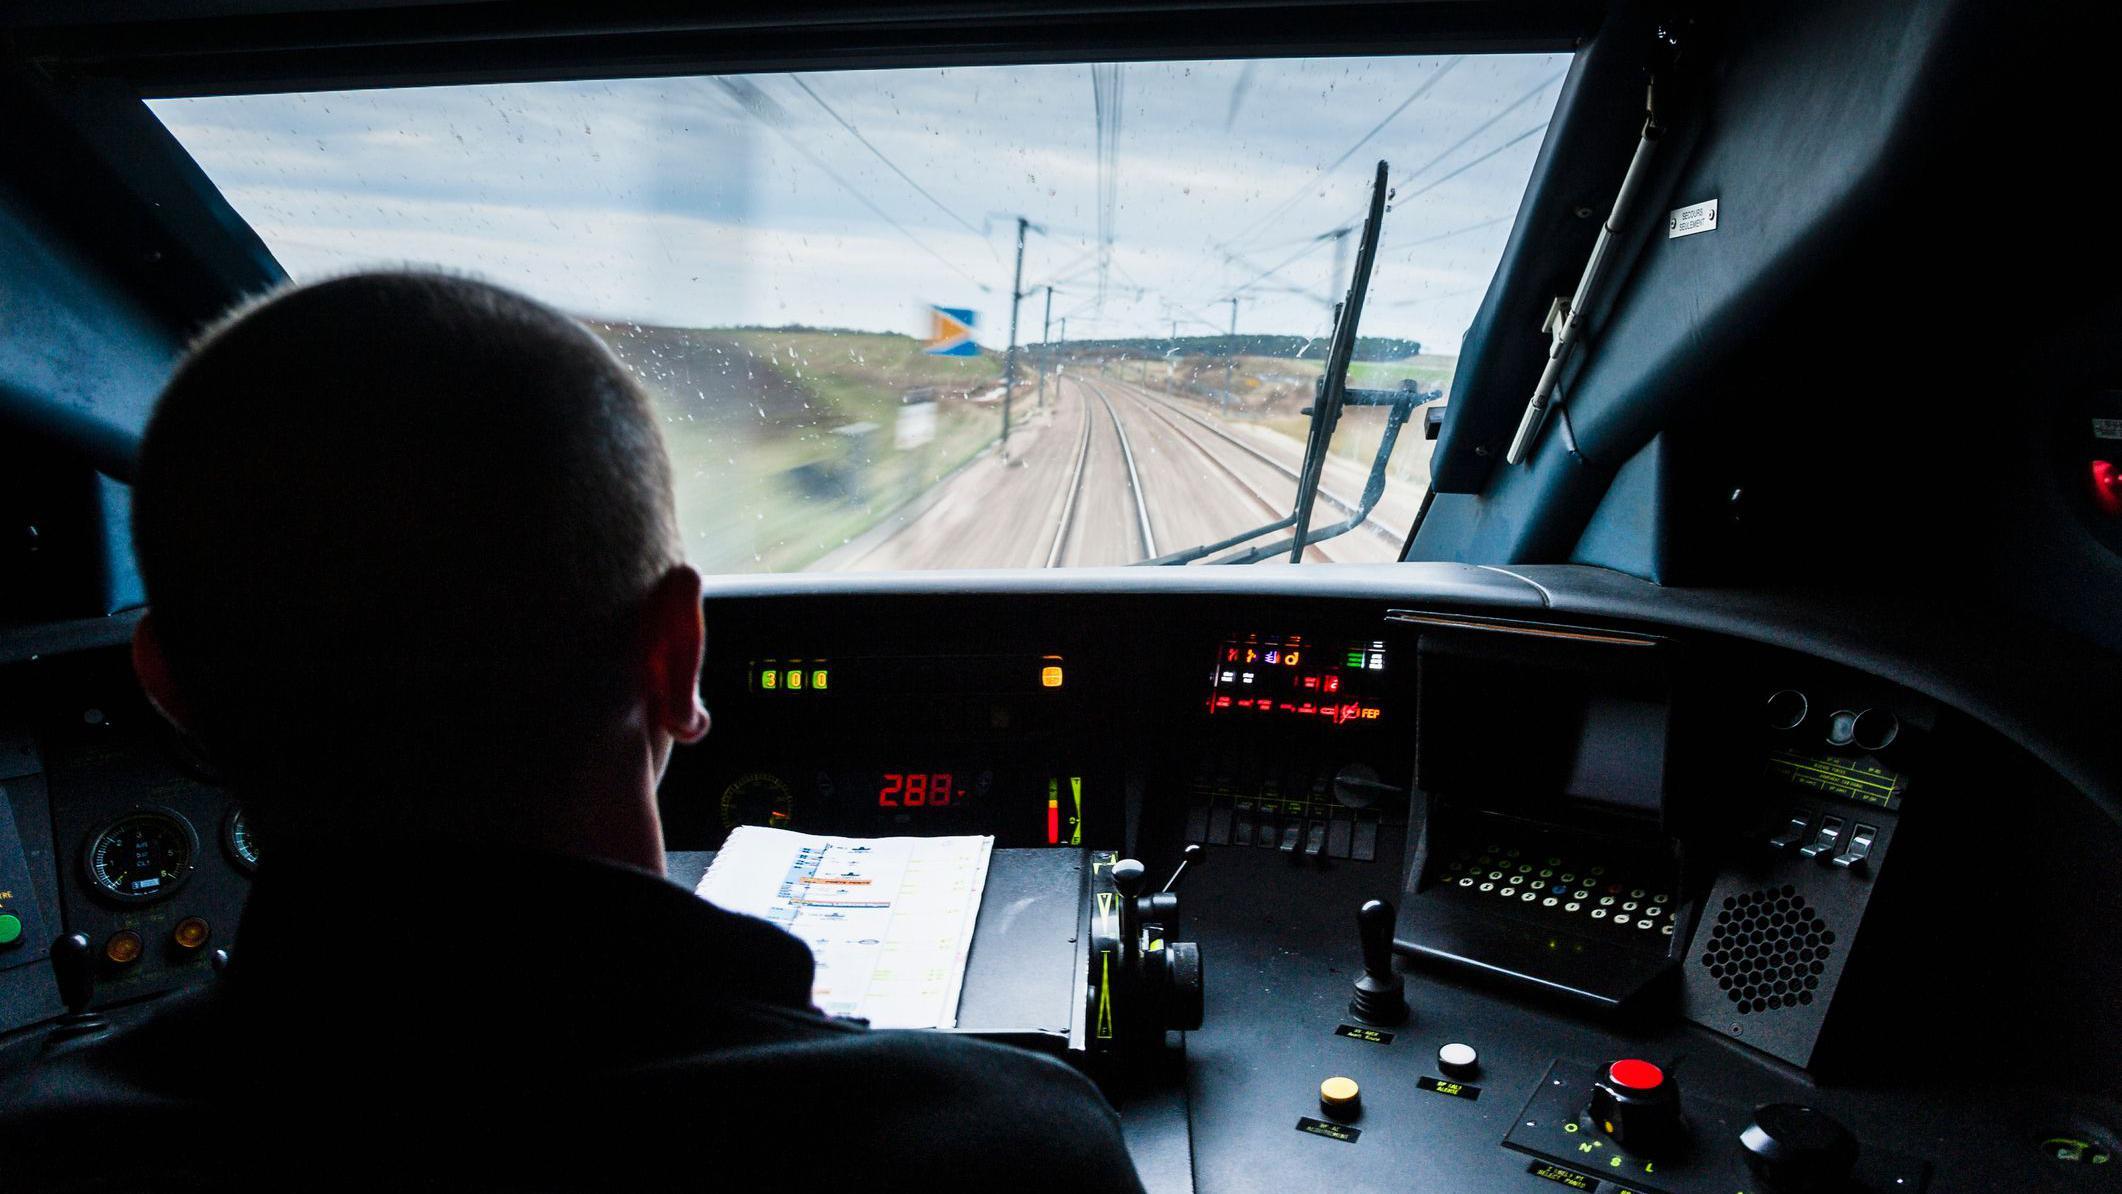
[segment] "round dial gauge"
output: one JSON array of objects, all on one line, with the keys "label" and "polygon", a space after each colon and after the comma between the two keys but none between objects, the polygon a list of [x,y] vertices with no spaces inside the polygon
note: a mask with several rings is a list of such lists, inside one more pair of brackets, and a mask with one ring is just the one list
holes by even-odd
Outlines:
[{"label": "round dial gauge", "polygon": [[258,857],[256,843],[243,809],[237,808],[231,812],[224,824],[224,844],[231,858],[238,867],[247,873],[256,871]]},{"label": "round dial gauge", "polygon": [[764,772],[755,772],[740,777],[727,786],[721,796],[721,815],[724,826],[728,828],[744,825],[790,828],[794,815],[794,797],[788,785],[776,775]]},{"label": "round dial gauge", "polygon": [[166,897],[181,887],[193,870],[198,849],[198,837],[190,822],[174,811],[157,807],[143,807],[123,815],[90,837],[85,850],[85,870],[95,893],[120,902],[143,903]]}]

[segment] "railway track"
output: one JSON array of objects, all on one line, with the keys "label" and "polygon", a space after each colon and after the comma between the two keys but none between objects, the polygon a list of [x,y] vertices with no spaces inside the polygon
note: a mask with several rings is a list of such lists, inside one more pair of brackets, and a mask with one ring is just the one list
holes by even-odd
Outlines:
[{"label": "railway track", "polygon": [[[1081,392],[1095,397],[1105,410],[1119,446],[1134,514],[1132,530],[1138,538],[1141,554],[1136,558],[1149,558],[1158,553],[1146,495],[1133,450],[1125,425],[1109,396],[1099,387],[1080,378],[1071,379]],[[1095,415],[1087,398],[1083,402],[1082,430],[1062,509],[1045,564],[1048,568],[1061,567],[1083,504],[1081,499],[1091,453]]]},{"label": "railway track", "polygon": [[[1140,391],[1123,387],[1121,392],[1134,400],[1147,415],[1163,424],[1255,505],[1265,521],[1286,515],[1287,509],[1236,470],[1193,431],[1176,417],[1177,413],[1169,411]],[[1319,544],[1307,545],[1307,557],[1316,562],[1334,562],[1332,554]]]},{"label": "railway track", "polygon": [[[1114,384],[1140,398],[1153,409],[1167,409],[1295,482],[1298,477],[1298,471],[1206,418],[1185,409],[1173,401],[1132,383],[1121,381]],[[1374,513],[1365,517],[1360,527],[1396,547],[1402,544],[1404,534],[1378,520]],[[1318,491],[1318,500],[1339,510],[1345,516],[1355,515],[1361,506],[1328,490],[1322,483]]]}]

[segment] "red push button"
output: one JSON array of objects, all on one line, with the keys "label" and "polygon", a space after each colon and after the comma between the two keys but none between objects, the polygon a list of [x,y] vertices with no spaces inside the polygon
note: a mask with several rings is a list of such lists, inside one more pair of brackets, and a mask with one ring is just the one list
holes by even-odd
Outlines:
[{"label": "red push button", "polygon": [[1664,1084],[1665,1076],[1659,1067],[1649,1062],[1638,1059],[1624,1059],[1612,1063],[1608,1072],[1609,1080],[1618,1086],[1635,1091],[1652,1091]]}]

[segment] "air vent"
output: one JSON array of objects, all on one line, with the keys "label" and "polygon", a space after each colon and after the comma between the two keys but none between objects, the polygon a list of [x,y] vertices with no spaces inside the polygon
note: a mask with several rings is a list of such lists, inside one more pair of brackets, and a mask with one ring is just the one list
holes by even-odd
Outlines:
[{"label": "air vent", "polygon": [[1792,885],[1750,891],[1725,898],[1709,929],[1699,961],[1739,1014],[1749,1015],[1813,1005],[1837,935]]}]

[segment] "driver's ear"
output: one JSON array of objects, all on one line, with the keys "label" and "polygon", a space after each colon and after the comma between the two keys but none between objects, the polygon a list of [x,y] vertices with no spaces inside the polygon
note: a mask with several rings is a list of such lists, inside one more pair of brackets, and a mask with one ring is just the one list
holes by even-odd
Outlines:
[{"label": "driver's ear", "polygon": [[196,721],[174,682],[152,612],[147,612],[137,625],[132,641],[132,661],[137,678],[150,701],[164,717],[180,730],[190,734],[196,732]]},{"label": "driver's ear", "polygon": [[699,692],[705,637],[701,577],[692,567],[681,564],[668,571],[651,590],[646,606],[645,698],[652,723],[668,732],[680,743],[695,743],[707,734],[711,721]]}]

